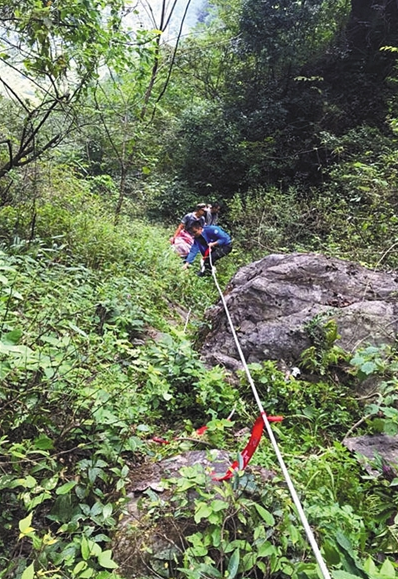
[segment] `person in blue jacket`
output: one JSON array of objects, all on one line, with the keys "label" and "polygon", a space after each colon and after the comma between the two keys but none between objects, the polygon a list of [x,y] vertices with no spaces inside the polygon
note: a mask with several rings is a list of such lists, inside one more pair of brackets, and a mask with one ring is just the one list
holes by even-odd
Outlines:
[{"label": "person in blue jacket", "polygon": [[[211,272],[211,266],[221,258],[229,254],[232,250],[232,240],[228,233],[218,226],[208,226],[202,227],[200,223],[196,223],[191,226],[191,231],[194,238],[194,242],[185,261],[184,268],[188,268],[193,262],[199,251],[203,257],[204,265],[198,273],[199,277]],[[210,261],[209,253],[211,253],[211,264]]]}]

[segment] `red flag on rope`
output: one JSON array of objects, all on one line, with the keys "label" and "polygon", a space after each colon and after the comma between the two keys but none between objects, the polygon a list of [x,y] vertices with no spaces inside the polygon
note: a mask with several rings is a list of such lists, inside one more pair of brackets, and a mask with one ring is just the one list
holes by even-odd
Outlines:
[{"label": "red flag on rope", "polygon": [[160,437],[154,436],[156,437],[152,437],[151,441],[161,444],[167,444],[171,443],[167,440]]},{"label": "red flag on rope", "polygon": [[[229,480],[239,468],[240,462],[241,462],[241,469],[244,470],[252,457],[261,439],[262,433],[263,433],[264,423],[263,417],[260,415],[255,422],[248,442],[241,454],[241,461],[235,461],[232,464],[227,471],[226,474],[221,477],[212,476],[213,480],[220,481]],[[283,416],[268,416],[267,418],[269,422],[279,422],[283,420]]]},{"label": "red flag on rope", "polygon": [[[246,446],[241,453],[241,461],[234,461],[228,469],[225,475],[220,477],[212,476],[213,480],[220,481],[229,480],[239,468],[241,463],[241,469],[244,470],[255,452],[262,436],[264,425],[263,417],[260,415],[255,422],[252,429],[250,438]],[[282,416],[267,416],[267,420],[270,422],[280,422],[284,419]],[[169,444],[169,441],[159,437],[154,437],[150,440],[162,444]],[[198,435],[202,435],[208,428],[207,424],[195,430]]]}]

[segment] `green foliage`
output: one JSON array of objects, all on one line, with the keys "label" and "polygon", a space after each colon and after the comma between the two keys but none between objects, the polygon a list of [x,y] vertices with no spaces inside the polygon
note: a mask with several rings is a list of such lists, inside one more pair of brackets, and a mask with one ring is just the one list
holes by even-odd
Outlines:
[{"label": "green foliage", "polygon": [[394,347],[384,344],[379,346],[368,346],[364,348],[359,348],[351,359],[349,364],[353,367],[353,371],[355,375],[361,382],[371,375],[377,375],[385,378],[394,376],[397,368],[396,352]]},{"label": "green foliage", "polygon": [[[71,65],[72,57],[75,64],[75,70],[83,76],[98,62],[94,60],[104,56],[105,50],[109,50],[110,33],[114,35],[120,33],[120,17],[118,13],[124,3],[114,4],[108,11],[106,2],[98,4],[92,2],[79,6],[72,2],[64,2],[61,11],[56,4],[51,3],[43,7],[30,0],[25,0],[16,6],[10,4],[7,11],[3,8],[1,23],[20,37],[24,44],[25,54],[24,65],[27,70],[40,76],[48,75],[57,79],[65,75]],[[121,33],[118,41],[122,40]],[[113,51],[117,51],[116,45]]]},{"label": "green foliage", "polygon": [[[348,13],[347,1],[341,0],[331,2],[315,1],[310,4],[293,3],[285,1],[277,5],[271,2],[259,2],[255,0],[247,0],[243,5],[240,28],[243,38],[242,52],[251,51],[261,60],[270,77],[271,73],[268,67],[272,66],[272,72],[278,76],[292,66],[297,66],[301,63],[308,62],[310,52],[313,57],[322,50],[332,41],[342,22],[346,20]],[[331,10],[334,17],[331,19]]]},{"label": "green foliage", "polygon": [[[165,508],[174,518],[184,520],[191,516],[195,524],[190,535],[179,537],[183,549],[173,550],[174,559],[168,561],[172,576],[190,578],[235,576],[247,578],[261,577],[287,576],[298,579],[318,577],[316,566],[307,552],[303,557],[304,538],[286,488],[279,484],[280,480],[277,476],[265,486],[259,478],[238,472],[232,484],[226,483],[215,488],[211,485],[209,473],[197,465],[194,467],[182,467],[179,478],[168,480],[168,487],[173,486],[173,497]],[[314,457],[307,470],[302,469],[299,463],[289,465],[299,480],[309,477],[306,489],[302,489],[310,522],[316,530],[321,541],[322,553],[333,577],[353,576],[371,579],[390,573],[389,577],[397,577],[396,565],[389,559],[379,566],[370,555],[363,555],[365,532],[364,523],[349,504],[339,504],[338,496],[333,493],[340,487],[338,476],[344,480],[353,465],[356,470],[358,465],[352,458],[347,465],[343,455],[343,448],[337,448],[326,456]],[[156,503],[150,496],[146,507],[156,519]],[[340,495],[340,500],[355,499],[361,501],[356,489],[352,488],[352,495]],[[320,478],[326,474],[325,487]]]},{"label": "green foliage", "polygon": [[396,259],[395,245],[397,234],[397,222],[393,192],[396,188],[396,153],[393,141],[377,129],[363,126],[352,130],[339,137],[329,133],[323,132],[320,137],[335,161],[329,171],[329,178],[323,187],[323,192],[316,195],[312,200],[313,208],[311,229],[322,241],[322,247],[349,259],[365,262],[374,266],[387,265],[395,267]]},{"label": "green foliage", "polygon": [[190,190],[189,185],[174,179],[173,181],[159,184],[153,198],[149,200],[147,210],[149,217],[156,221],[159,221],[159,215],[176,227],[183,216],[189,212],[194,210],[198,202],[208,202],[207,195],[211,193],[205,190],[195,191]]},{"label": "green foliage", "polygon": [[[112,558],[111,537],[123,508],[130,463],[149,452],[143,439],[166,413],[169,420],[185,420],[193,406],[198,408],[197,421],[218,415],[228,415],[238,396],[219,367],[207,372],[183,332],[169,326],[175,322],[170,306],[178,295],[180,303],[189,298],[185,285],[198,284],[182,271],[180,262],[169,249],[165,232],[155,231],[141,223],[113,228],[106,215],[107,205],[64,170],[64,182],[58,195],[44,196],[36,206],[35,227],[41,237],[24,243],[22,238],[0,254],[0,314],[2,330],[0,340],[0,398],[2,409],[0,428],[0,489],[2,504],[0,543],[3,573],[25,578],[42,573],[58,576],[62,573],[74,578],[113,576],[117,566]],[[29,230],[25,204],[12,208],[21,236]],[[0,219],[4,228],[12,212],[5,207]],[[161,328],[164,336],[156,342],[148,338],[146,332],[157,334]],[[10,557],[19,540],[23,547],[16,558]],[[89,206],[95,219],[86,219]],[[56,234],[63,230],[62,243]],[[89,247],[89,239],[98,241]],[[205,296],[202,287],[201,307]]]},{"label": "green foliage", "polygon": [[[349,388],[343,384],[324,381],[314,383],[295,378],[278,370],[274,362],[269,361],[261,364],[255,363],[249,365],[251,374],[267,414],[272,415],[281,415],[285,417],[280,429],[279,436],[288,440],[291,433],[284,427],[294,428],[294,435],[297,446],[306,449],[316,446],[330,443],[333,439],[338,440],[361,412],[357,402],[350,395]],[[246,376],[241,377],[241,394],[249,403],[249,396]]]},{"label": "green foliage", "polygon": [[292,187],[283,195],[274,187],[267,188],[259,187],[254,190],[250,190],[244,194],[236,194],[228,204],[228,217],[234,225],[234,237],[252,256],[261,258],[266,252],[272,253],[279,251],[292,251],[306,243],[308,234],[305,213],[305,208],[301,207],[296,192]]},{"label": "green foliage", "polygon": [[396,435],[398,432],[398,412],[396,408],[398,397],[397,391],[398,385],[396,378],[397,363],[398,363],[396,350],[390,346],[382,345],[378,347],[370,346],[363,349],[359,349],[351,359],[352,372],[360,383],[369,382],[371,387],[369,397],[370,403],[366,405],[364,409],[368,428],[377,433],[382,432],[389,435]]},{"label": "green foliage", "polygon": [[[8,144],[5,154],[0,165],[0,176],[10,174],[13,169],[32,163],[45,153],[60,145],[63,139],[72,132],[75,119],[75,105],[80,102],[89,85],[99,78],[101,66],[107,64],[121,72],[131,60],[130,32],[123,23],[124,1],[89,1],[82,3],[66,0],[60,8],[57,2],[40,3],[34,0],[24,0],[17,5],[11,2],[4,2],[0,11],[0,27],[1,31],[0,56],[3,67],[20,81],[12,87],[13,82],[2,80],[3,87],[13,101],[17,120],[15,124],[8,124],[3,142]],[[15,74],[18,69],[22,76]]]},{"label": "green foliage", "polygon": [[301,363],[303,367],[321,375],[331,372],[332,369],[344,364],[349,359],[349,355],[341,348],[334,343],[341,337],[338,333],[337,323],[333,318],[325,321],[324,316],[320,315],[315,317],[306,325],[305,329],[313,345],[303,352],[301,358]]},{"label": "green foliage", "polygon": [[[214,287],[182,271],[179,259],[170,251],[165,230],[152,228],[140,222],[123,222],[116,229],[107,218],[107,203],[64,169],[59,174],[60,195],[45,191],[36,205],[35,230],[41,235],[29,243],[22,240],[30,228],[26,204],[0,212],[3,233],[12,211],[21,236],[19,242],[4,248],[0,270],[2,333],[0,339],[0,363],[2,416],[0,426],[0,490],[2,502],[0,545],[8,574],[26,578],[33,573],[63,573],[74,578],[116,576],[111,539],[123,509],[130,465],[154,451],[145,439],[161,427],[174,442],[158,451],[164,454],[205,444],[236,451],[244,446],[243,434],[237,443],[233,433],[236,427],[251,426],[257,413],[244,375],[238,388],[230,383],[223,368],[206,369],[193,348],[190,333],[197,329],[203,310],[215,300]],[[325,557],[333,572],[375,577],[387,568],[375,563],[378,550],[394,553],[395,524],[390,521],[396,507],[394,478],[387,480],[385,464],[374,465],[381,474],[377,480],[363,478],[358,463],[338,442],[365,415],[375,431],[378,418],[396,425],[395,353],[387,349],[366,349],[352,358],[346,384],[335,380],[334,364],[349,363],[335,348],[337,329],[333,320],[314,319],[307,328],[316,348],[308,357],[324,381],[310,383],[281,372],[273,362],[249,365],[267,413],[284,415],[283,423],[272,426],[288,459],[289,468],[303,498],[304,508],[321,541]],[[316,570],[280,474],[265,487],[246,472],[216,490],[201,473],[188,470],[175,483],[178,492],[173,503],[179,517],[192,516],[197,528],[182,539],[177,562],[173,563],[176,577],[224,576],[227,572],[236,577],[274,576],[315,577]],[[347,385],[373,375],[386,382],[383,396],[363,409],[353,397]],[[277,467],[271,447],[263,439],[251,463],[274,471]],[[172,313],[176,301],[192,310],[186,319]],[[23,548],[15,559],[9,555],[19,540]],[[83,223],[82,207],[97,217]],[[199,497],[192,505],[185,495],[188,488]],[[193,430],[206,423],[206,433],[199,438]],[[168,512],[166,508],[152,508],[154,518]],[[219,273],[228,280],[233,263]],[[107,239],[87,243],[106,230]],[[225,420],[235,407],[237,422]]]},{"label": "green foliage", "polygon": [[[0,152],[1,194],[0,221],[0,323],[0,501],[0,577],[22,579],[45,576],[76,579],[118,577],[111,542],[129,490],[129,468],[157,454],[147,438],[160,429],[174,442],[158,451],[164,456],[202,444],[239,452],[258,413],[244,375],[235,386],[222,368],[205,368],[193,346],[205,310],[219,298],[211,279],[200,280],[181,269],[181,260],[169,250],[168,231],[136,219],[147,211],[152,219],[173,224],[198,201],[221,196],[228,200],[227,228],[234,232],[235,253],[216,268],[223,287],[240,264],[269,252],[320,251],[377,266],[396,267],[396,99],[391,92],[388,118],[384,79],[355,61],[355,82],[349,56],[335,40],[343,28],[350,2],[214,2],[208,10],[205,24],[177,47],[159,46],[159,32],[123,30],[121,3],[37,3],[29,1],[2,5],[0,19],[4,32],[0,60],[12,64],[15,51],[19,52],[24,70],[36,83],[37,94],[26,99],[11,91],[15,103],[1,96],[3,146]],[[267,413],[284,415],[284,422],[272,425],[333,578],[384,579],[397,576],[397,467],[375,456],[370,475],[340,442],[352,431],[393,434],[398,433],[396,354],[392,347],[368,347],[349,357],[337,347],[337,327],[333,319],[314,318],[306,328],[312,345],[303,355],[300,368],[311,373],[311,382],[280,371],[273,361],[250,366]],[[215,488],[206,472],[185,468],[173,483],[176,493],[170,504],[149,491],[145,496],[151,521],[162,516],[193,520],[194,528],[182,536],[169,570],[170,578],[316,578],[318,574],[272,448],[264,436],[250,464],[274,472],[265,484],[248,471]],[[373,387],[363,403],[350,388],[359,384]],[[57,146],[51,163],[29,163]],[[198,437],[194,429],[207,423],[206,435]],[[350,88],[344,85],[336,70],[349,76]],[[110,75],[98,77],[104,63]],[[235,422],[225,419],[235,407]],[[168,574],[161,564],[154,574]],[[318,60],[326,50],[327,66]],[[78,140],[69,130],[79,128]]]},{"label": "green foliage", "polygon": [[[19,540],[24,546],[20,555],[7,563],[3,571],[27,577],[34,572],[57,570],[60,566],[72,577],[89,577],[101,572],[104,578],[110,576],[108,569],[116,568],[109,546],[111,533],[118,520],[111,513],[120,513],[128,469],[126,458],[142,450],[142,441],[131,433],[131,422],[135,418],[126,396],[123,400],[111,390],[107,376],[112,372],[117,380],[111,386],[126,389],[126,378],[122,367],[116,376],[115,347],[120,340],[116,331],[107,344],[95,338],[95,313],[92,306],[95,289],[95,276],[82,267],[47,269],[46,264],[29,256],[9,258],[3,253],[1,308],[2,321],[1,354],[2,381],[0,396],[2,402],[1,443],[2,474],[0,484],[3,504],[9,505],[2,515],[0,542],[3,552],[12,549],[17,536],[15,526],[19,519]],[[92,367],[94,360],[101,360],[94,373]],[[70,283],[72,275],[76,285]]]},{"label": "green foliage", "polygon": [[[174,162],[179,175],[185,175],[184,181],[188,182],[191,189],[196,193],[197,197],[203,197],[203,191],[212,193],[213,190],[218,191],[223,195],[229,194],[231,180],[239,184],[242,159],[238,146],[239,138],[239,129],[227,119],[218,102],[207,102],[202,100],[193,104],[181,114],[175,133],[175,139],[178,143],[178,156]],[[169,142],[169,156],[173,155],[176,145],[174,140]],[[230,163],[230,171],[227,176],[224,167],[226,158]],[[202,160],[198,164],[198,158]]]},{"label": "green foliage", "polygon": [[188,412],[192,407],[196,408],[196,420],[203,420],[207,416],[228,415],[237,397],[237,393],[225,379],[224,373],[220,368],[206,369],[196,353],[192,349],[190,341],[182,334],[174,331],[155,343],[149,344],[142,353],[137,371],[146,382],[145,394],[142,401],[147,405],[149,413],[166,413],[168,418],[172,419]]}]

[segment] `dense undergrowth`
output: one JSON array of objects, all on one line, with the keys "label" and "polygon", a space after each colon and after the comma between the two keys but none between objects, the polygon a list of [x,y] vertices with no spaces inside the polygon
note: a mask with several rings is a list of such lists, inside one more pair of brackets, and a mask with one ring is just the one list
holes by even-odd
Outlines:
[{"label": "dense undergrowth", "polygon": [[[206,422],[209,426],[205,439],[215,446],[238,452],[233,431],[252,424],[258,413],[244,375],[233,386],[221,368],[205,369],[192,345],[205,310],[218,298],[211,279],[200,280],[190,271],[186,273],[167,243],[168,230],[125,217],[115,229],[109,203],[93,192],[90,183],[70,177],[59,180],[59,193],[45,192],[34,204],[16,203],[0,210],[0,228],[3,244],[0,260],[1,377],[0,466],[0,575],[1,579],[45,577],[74,579],[119,577],[112,553],[112,537],[124,508],[130,470],[145,460],[152,460],[197,447],[191,433]],[[325,339],[303,356],[302,369],[319,377],[313,381],[285,376],[272,362],[250,366],[266,411],[285,416],[283,424],[273,426],[322,552],[336,579],[395,577],[398,527],[395,471],[392,465],[374,464],[374,474],[368,474],[341,444],[346,433],[366,431],[394,433],[398,432],[396,354],[393,350],[369,348],[351,358],[335,347],[336,329],[331,324],[321,329]],[[180,517],[193,516],[198,528],[177,552],[173,566],[160,566],[149,576],[201,578],[317,577],[316,567],[269,442],[263,440],[252,462],[277,473],[272,483],[263,486],[246,474],[216,490],[204,485],[203,473],[188,469],[176,484],[175,503]],[[219,280],[224,286],[240,262],[251,254],[237,250],[217,268]],[[364,401],[355,398],[355,386],[363,379],[373,376],[382,382],[379,394]],[[178,435],[187,440],[159,448],[150,439],[160,434],[170,439]],[[145,500],[153,504],[153,520],[168,509],[149,493]],[[185,491],[191,487],[200,495],[194,506],[185,502]],[[224,420],[235,407],[233,422]]]},{"label": "dense undergrowth", "polygon": [[[1,66],[13,75],[1,74],[0,225],[0,579],[124,579],[113,548],[116,528],[127,506],[130,473],[144,461],[154,462],[186,450],[214,447],[238,454],[258,413],[245,375],[231,378],[222,368],[204,368],[194,344],[206,310],[219,298],[212,281],[183,271],[167,240],[179,217],[200,201],[222,201],[221,223],[234,236],[234,252],[216,268],[222,288],[240,265],[274,252],[313,251],[356,261],[371,268],[398,270],[397,157],[397,16],[396,3],[346,0],[301,2],[213,1],[203,6],[195,34],[179,34],[174,46],[161,40],[177,3],[163,3],[161,24],[131,33],[136,11],[122,2],[32,2],[2,2]],[[339,349],[336,324],[315,319],[310,324],[318,339],[302,356],[299,377],[283,372],[276,363],[253,364],[250,368],[267,413],[284,415],[284,421],[272,426],[309,521],[333,579],[392,579],[398,577],[397,467],[376,457],[369,471],[342,443],[351,434],[398,434],[397,348],[369,346],[350,355]],[[251,464],[274,473],[267,483],[247,470],[215,489],[201,470],[186,467],[174,482],[172,500],[149,490],[143,493],[148,525],[140,539],[149,569],[133,579],[313,579],[320,576],[270,443],[264,435]],[[160,520],[193,521],[192,532],[179,534],[171,558],[162,559],[147,540]],[[30,89],[13,84],[17,69]],[[161,435],[171,443],[157,446],[151,438]],[[358,394],[364,381],[375,389],[364,395]],[[209,427],[200,439],[195,430],[204,423]]]}]

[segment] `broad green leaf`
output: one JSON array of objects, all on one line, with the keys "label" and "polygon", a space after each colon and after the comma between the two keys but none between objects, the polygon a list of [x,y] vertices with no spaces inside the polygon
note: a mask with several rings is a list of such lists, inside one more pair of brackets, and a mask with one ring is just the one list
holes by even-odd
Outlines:
[{"label": "broad green leaf", "polygon": [[48,491],[52,490],[56,487],[58,480],[58,474],[55,474],[55,475],[47,479],[45,479],[41,482],[41,486],[46,490]]},{"label": "broad green leaf", "polygon": [[223,577],[222,576],[219,570],[214,567],[210,565],[206,564],[201,564],[199,568],[199,569],[203,574],[203,576],[209,575],[207,576],[213,577],[217,579],[221,579]]},{"label": "broad green leaf", "polygon": [[50,335],[44,335],[40,338],[42,342],[45,342],[50,344],[54,346],[60,346],[61,342],[61,340],[57,337]]},{"label": "broad green leaf", "polygon": [[78,574],[82,571],[87,568],[87,562],[85,561],[81,561],[77,563],[73,570],[73,574],[77,575]]},{"label": "broad green leaf", "polygon": [[129,472],[129,467],[126,465],[124,465],[121,471],[121,475],[122,477],[126,477]]},{"label": "broad green leaf", "polygon": [[289,530],[290,538],[294,546],[299,540],[300,536],[296,526],[292,525],[289,525],[288,530]]},{"label": "broad green leaf", "polygon": [[375,564],[372,558],[369,556],[365,562],[363,566],[365,572],[369,575],[376,575],[377,573],[377,569]]},{"label": "broad green leaf", "polygon": [[33,498],[32,500],[27,503],[28,508],[32,510],[37,506],[47,500],[50,500],[52,497],[50,493],[46,491],[42,493],[41,493]]},{"label": "broad green leaf", "polygon": [[67,494],[70,490],[76,486],[77,482],[73,480],[74,481],[70,481],[57,488],[55,492],[56,492],[57,495],[63,495]]},{"label": "broad green leaf", "polygon": [[22,579],[33,579],[34,577],[34,565],[32,562],[23,572],[21,578]]},{"label": "broad green leaf", "polygon": [[338,531],[336,534],[336,539],[340,546],[344,549],[349,552],[352,552],[352,546],[350,541],[349,540],[342,532]]},{"label": "broad green leaf", "polygon": [[235,550],[232,554],[228,564],[228,579],[234,579],[237,574],[239,566],[240,558],[240,551],[239,549],[235,549]]},{"label": "broad green leaf", "polygon": [[258,513],[263,520],[270,526],[274,526],[275,524],[275,520],[272,514],[262,506],[256,503],[254,505]]},{"label": "broad green leaf", "polygon": [[90,511],[90,515],[93,516],[97,516],[103,512],[103,507],[102,503],[98,502],[95,502],[93,506],[91,507]]},{"label": "broad green leaf", "polygon": [[274,545],[273,545],[268,541],[266,541],[266,542],[259,546],[257,552],[258,557],[268,557],[276,552],[276,549]]},{"label": "broad green leaf", "polygon": [[54,448],[53,440],[44,434],[42,434],[34,440],[34,443],[36,447],[42,450],[48,450]]},{"label": "broad green leaf", "polygon": [[212,512],[211,508],[207,505],[202,503],[199,507],[195,514],[194,519],[196,523],[199,523],[202,518],[203,518],[207,519],[211,513]]},{"label": "broad green leaf", "polygon": [[102,514],[103,514],[104,519],[105,519],[111,516],[113,509],[112,505],[110,504],[106,504],[103,508]]},{"label": "broad green leaf", "polygon": [[249,552],[251,553],[246,553],[242,558],[240,565],[240,571],[242,575],[245,571],[249,571],[253,570],[256,565],[257,561],[257,553],[253,552]]},{"label": "broad green leaf", "polygon": [[189,550],[191,554],[195,557],[203,557],[207,555],[208,551],[208,550],[205,546],[201,545],[196,545],[198,546],[191,547]]},{"label": "broad green leaf", "polygon": [[98,557],[98,561],[101,566],[107,569],[114,569],[118,568],[118,566],[112,559],[112,551],[110,550],[105,550],[100,553]]},{"label": "broad green leaf", "polygon": [[29,513],[29,515],[23,519],[19,521],[18,526],[19,524],[20,536],[20,537],[25,535],[33,531],[34,531],[34,529],[31,525],[32,521],[33,513]]},{"label": "broad green leaf", "polygon": [[385,424],[384,425],[384,430],[383,428],[384,433],[391,436],[395,436],[397,434],[398,430],[398,424],[395,423],[390,420],[386,420]]},{"label": "broad green leaf", "polygon": [[213,511],[217,512],[221,510],[226,510],[228,507],[229,506],[227,502],[218,499],[212,501],[210,506]]},{"label": "broad green leaf", "polygon": [[2,342],[7,345],[17,345],[22,335],[22,330],[20,329],[16,329],[12,331],[7,333],[2,336]]},{"label": "broad green leaf", "polygon": [[372,404],[367,405],[365,408],[366,413],[369,414],[377,414],[380,410],[380,406],[377,404],[372,403]]},{"label": "broad green leaf", "polygon": [[211,534],[212,541],[212,545],[215,547],[219,547],[219,546],[221,542],[221,530],[219,527],[215,527]]},{"label": "broad green leaf", "polygon": [[368,375],[376,371],[377,370],[377,366],[374,362],[368,361],[367,361],[360,367],[361,371],[365,374]]},{"label": "broad green leaf", "polygon": [[33,488],[37,485],[37,482],[35,478],[29,475],[26,478],[22,479],[17,479],[18,484],[26,488],[32,489]]},{"label": "broad green leaf", "polygon": [[323,553],[325,559],[328,564],[338,565],[340,561],[340,556],[339,552],[334,545],[325,541],[325,542],[322,547]]},{"label": "broad green leaf", "polygon": [[379,572],[380,576],[380,579],[388,579],[395,578],[397,575],[394,567],[392,563],[389,559],[386,559],[383,563],[381,567]]},{"label": "broad green leaf", "polygon": [[32,350],[26,346],[22,345],[14,345],[6,344],[2,342],[0,342],[0,353],[9,354],[19,354],[25,356],[23,357],[28,357],[29,354],[32,354]]},{"label": "broad green leaf", "polygon": [[81,542],[81,553],[84,560],[87,561],[90,557],[91,552],[89,542],[88,540],[84,535]]},{"label": "broad green leaf", "polygon": [[14,476],[10,475],[3,475],[0,479],[0,490],[7,489],[11,489],[21,485],[20,480],[24,480],[22,479],[15,479]]}]

